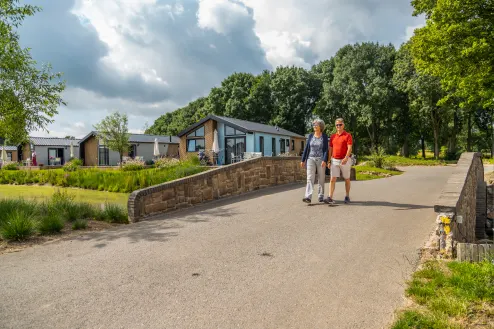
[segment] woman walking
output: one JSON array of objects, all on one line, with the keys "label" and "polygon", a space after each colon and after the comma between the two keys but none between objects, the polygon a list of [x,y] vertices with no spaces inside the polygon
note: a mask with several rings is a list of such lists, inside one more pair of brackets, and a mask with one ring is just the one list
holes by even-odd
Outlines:
[{"label": "woman walking", "polygon": [[324,197],[325,174],[328,157],[328,136],[324,133],[325,125],[324,121],[318,119],[314,120],[312,125],[315,133],[310,134],[303,153],[300,165],[303,168],[306,164],[307,172],[307,185],[305,195],[302,202],[311,203],[312,196],[314,188],[315,179],[317,174],[319,187],[318,190],[318,201],[323,203]]}]

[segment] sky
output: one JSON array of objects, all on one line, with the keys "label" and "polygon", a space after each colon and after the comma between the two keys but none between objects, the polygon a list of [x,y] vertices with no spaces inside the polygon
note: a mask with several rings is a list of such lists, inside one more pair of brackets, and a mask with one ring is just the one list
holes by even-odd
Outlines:
[{"label": "sky", "polygon": [[22,2],[42,6],[42,12],[27,18],[19,30],[21,45],[30,48],[34,59],[39,63],[51,63],[54,72],[63,72],[67,87],[62,95],[68,106],[62,106],[47,131],[32,132],[31,136],[45,136],[62,137],[69,135],[79,138],[85,136],[101,119],[115,111],[128,113],[130,132],[142,133],[146,124],[151,125],[160,115],[174,110],[201,96],[207,96],[211,88],[219,85],[224,78],[235,72],[259,73],[266,68],[271,70],[281,65],[294,65],[308,68],[322,60],[331,58],[342,46],[351,43],[370,41],[399,46],[412,36],[414,29],[424,24],[424,17],[413,17],[409,0],[151,0],[26,0]]}]

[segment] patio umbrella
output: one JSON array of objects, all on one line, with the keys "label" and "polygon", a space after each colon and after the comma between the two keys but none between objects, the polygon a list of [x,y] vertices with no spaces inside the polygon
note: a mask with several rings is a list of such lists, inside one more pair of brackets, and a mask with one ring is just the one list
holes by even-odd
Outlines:
[{"label": "patio umbrella", "polygon": [[74,148],[72,140],[70,143],[70,158],[74,158]]},{"label": "patio umbrella", "polygon": [[159,139],[155,138],[154,145],[154,151],[153,155],[156,157],[159,157],[160,156],[159,147],[158,140]]},{"label": "patio umbrella", "polygon": [[214,135],[212,151],[215,153],[219,153],[220,151],[218,139],[218,133],[216,129],[215,128]]},{"label": "patio umbrella", "polygon": [[6,162],[7,159],[7,155],[5,150],[5,146],[2,147],[1,158],[2,162]]}]

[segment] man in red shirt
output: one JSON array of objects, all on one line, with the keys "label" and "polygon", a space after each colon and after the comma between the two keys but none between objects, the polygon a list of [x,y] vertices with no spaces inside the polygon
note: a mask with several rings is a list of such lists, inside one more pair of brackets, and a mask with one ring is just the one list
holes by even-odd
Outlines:
[{"label": "man in red shirt", "polygon": [[352,162],[351,158],[353,140],[351,134],[345,131],[344,119],[338,118],[335,122],[337,133],[332,135],[330,139],[328,153],[331,154],[331,160],[328,166],[331,172],[330,191],[329,197],[325,199],[325,203],[332,204],[334,203],[333,198],[334,191],[337,178],[341,175],[345,180],[346,194],[344,202],[349,204],[350,200],[349,194],[350,192],[350,177]]}]

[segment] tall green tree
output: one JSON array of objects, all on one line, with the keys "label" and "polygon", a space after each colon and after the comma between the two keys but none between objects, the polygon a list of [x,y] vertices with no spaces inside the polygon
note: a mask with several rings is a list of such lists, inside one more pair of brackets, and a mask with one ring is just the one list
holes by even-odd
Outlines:
[{"label": "tall green tree", "polygon": [[393,102],[395,98],[392,79],[394,59],[396,51],[392,45],[381,45],[377,43],[363,43],[342,48],[341,53],[336,55],[332,81],[327,92],[331,100],[330,104],[336,100],[347,112],[345,116],[350,118],[352,128],[356,130],[355,124],[363,126],[368,134],[371,148],[377,150],[382,136],[384,123],[392,117]]},{"label": "tall green tree", "polygon": [[30,131],[38,129],[45,129],[49,123],[53,122],[52,118],[57,112],[58,106],[65,104],[60,95],[66,84],[61,80],[61,73],[52,74],[50,65],[43,65],[40,69],[32,58],[29,49],[20,47],[17,29],[27,16],[31,16],[40,11],[39,7],[28,5],[20,5],[18,0],[0,0],[0,135],[7,139],[10,143],[15,144],[23,142]]},{"label": "tall green tree", "polygon": [[[443,93],[439,78],[417,72],[413,60],[408,44],[404,44],[400,49],[395,63],[393,80],[395,85],[398,90],[407,94],[410,108],[412,116],[416,118],[420,129],[428,129],[432,128],[434,139],[434,154],[435,158],[439,158],[440,146],[440,133],[442,125],[449,115],[449,107],[438,105],[438,101],[443,97]],[[424,139],[425,132],[422,132],[422,138]]]},{"label": "tall green tree", "polygon": [[128,151],[130,147],[129,138],[130,135],[128,131],[128,118],[126,114],[122,114],[118,112],[115,112],[110,115],[106,117],[98,124],[94,125],[97,135],[97,139],[101,141],[106,146],[111,150],[118,152],[120,161],[120,167],[122,167],[122,158],[124,153]]},{"label": "tall green tree", "polygon": [[494,100],[494,40],[494,2],[490,0],[413,0],[412,4],[415,9],[414,15],[426,14],[426,25],[422,28],[415,30],[415,34],[411,39],[411,49],[417,69],[423,74],[440,77],[443,88],[449,93],[443,95],[442,102],[446,101],[449,97],[459,97],[467,104],[479,105],[483,107],[492,107]]},{"label": "tall green tree", "polygon": [[303,68],[293,67],[279,67],[272,73],[271,82],[271,92],[273,104],[273,115],[270,123],[302,135],[306,133],[308,126],[308,122],[316,105],[321,89],[321,82],[309,72]]}]

